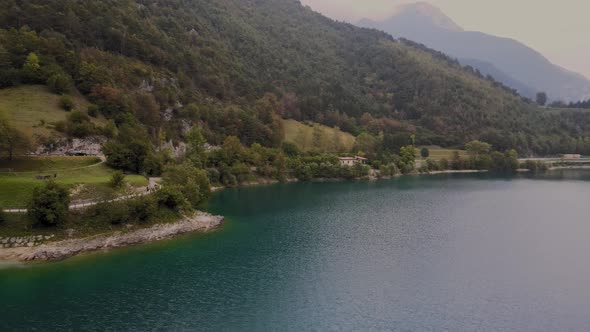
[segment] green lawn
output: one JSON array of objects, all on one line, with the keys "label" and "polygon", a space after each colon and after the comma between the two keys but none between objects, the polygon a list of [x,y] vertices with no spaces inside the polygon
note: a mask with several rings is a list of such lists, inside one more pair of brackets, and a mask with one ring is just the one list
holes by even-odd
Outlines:
[{"label": "green lawn", "polygon": [[[60,108],[59,103],[60,96],[52,93],[44,86],[34,85],[32,86],[22,86],[4,89],[0,89],[0,114],[5,114],[17,128],[30,134],[44,135],[46,136],[52,132],[52,123],[65,120],[68,113]],[[78,93],[72,93],[72,97],[76,108],[81,111],[85,111],[90,103]],[[104,119],[98,120],[93,121],[99,124],[104,122]]]},{"label": "green lawn", "polygon": [[[38,175],[52,175],[57,174],[56,182],[63,184],[71,188],[80,184],[84,184],[85,188],[78,198],[91,198],[95,195],[102,194],[108,191],[108,184],[114,170],[102,164],[79,168],[80,164],[74,162],[75,167],[68,169],[43,169],[42,171],[10,173],[0,173],[0,205],[4,208],[25,208],[34,188],[43,185],[44,181],[34,178]],[[128,175],[125,180],[134,187],[147,186],[148,182],[145,177],[138,175]],[[55,164],[63,165],[66,161],[58,159]]]},{"label": "green lawn", "polygon": [[[463,159],[467,158],[467,153],[463,150],[453,149],[435,148],[427,147],[429,150],[430,154],[429,158],[435,160],[440,160],[444,158],[450,161],[451,161],[455,152],[459,152],[459,154]],[[419,148],[417,153],[420,153],[421,148]]]},{"label": "green lawn", "polygon": [[[285,141],[287,142],[294,143],[301,151],[311,151],[313,150],[321,152],[348,152],[354,147],[355,141],[355,137],[338,129],[325,126],[318,124],[313,124],[309,125],[293,120],[283,120],[283,125],[285,133]],[[314,143],[314,130],[320,133],[319,145]]]}]

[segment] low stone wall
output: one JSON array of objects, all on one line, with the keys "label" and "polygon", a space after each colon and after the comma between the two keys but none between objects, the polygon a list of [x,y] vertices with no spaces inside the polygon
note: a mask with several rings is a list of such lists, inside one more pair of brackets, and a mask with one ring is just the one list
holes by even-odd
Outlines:
[{"label": "low stone wall", "polygon": [[19,238],[18,244],[16,238],[9,238],[7,242],[12,246],[0,249],[0,261],[58,261],[86,252],[117,248],[156,241],[173,237],[179,235],[194,232],[202,232],[217,228],[223,224],[224,218],[220,216],[216,216],[201,212],[198,212],[179,221],[171,223],[159,224],[126,232],[118,232],[83,238],[76,238],[54,242],[47,241],[46,243],[38,244],[46,238],[42,237]]},{"label": "low stone wall", "polygon": [[33,247],[41,245],[45,241],[51,240],[56,235],[40,235],[34,236],[18,237],[8,237],[0,238],[0,248],[14,248],[29,247]]}]

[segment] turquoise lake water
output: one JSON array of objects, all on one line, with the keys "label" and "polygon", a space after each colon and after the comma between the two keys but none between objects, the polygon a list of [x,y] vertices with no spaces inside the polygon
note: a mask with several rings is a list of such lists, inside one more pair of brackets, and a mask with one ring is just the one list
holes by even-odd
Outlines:
[{"label": "turquoise lake water", "polygon": [[563,171],[541,176],[496,177],[489,175],[449,175],[410,177],[373,182],[307,183],[227,190],[215,194],[208,207],[213,212],[227,216],[227,224],[216,232],[105,253],[87,255],[58,263],[0,267],[0,330],[144,331],[148,330],[247,331],[590,331],[590,171]]}]

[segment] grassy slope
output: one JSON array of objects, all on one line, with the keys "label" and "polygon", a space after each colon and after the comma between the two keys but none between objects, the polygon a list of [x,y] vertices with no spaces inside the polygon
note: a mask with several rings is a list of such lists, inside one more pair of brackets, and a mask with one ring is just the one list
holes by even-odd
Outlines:
[{"label": "grassy slope", "polygon": [[[20,208],[25,207],[33,189],[34,188],[43,184],[44,182],[35,178],[38,175],[49,175],[58,174],[56,181],[69,187],[72,187],[79,184],[85,184],[87,188],[80,198],[94,197],[98,193],[103,193],[107,191],[108,186],[113,170],[103,164],[99,164],[87,166],[81,166],[85,161],[81,158],[74,159],[69,169],[62,169],[68,163],[63,157],[60,157],[54,162],[45,161],[44,165],[56,165],[55,167],[47,166],[33,171],[10,173],[0,173],[0,205],[4,208]],[[126,181],[132,185],[138,187],[147,185],[147,181],[144,177],[137,175],[130,175],[126,177]],[[93,157],[87,159],[96,161]],[[37,166],[44,163],[37,162]]]},{"label": "grassy slope", "polygon": [[[303,151],[309,151],[314,150],[322,152],[346,152],[352,150],[355,143],[355,137],[348,133],[343,132],[338,129],[316,124],[309,125],[293,120],[283,120],[283,125],[285,133],[285,141],[287,142],[294,143],[297,147]],[[313,137],[315,128],[318,128],[321,133],[320,145],[319,148],[314,146]],[[339,141],[340,148],[336,147],[336,141]]]},{"label": "grassy slope", "polygon": [[10,171],[15,172],[29,172],[49,170],[71,169],[89,166],[100,162],[100,158],[96,157],[78,157],[54,156],[48,157],[43,156],[39,157],[31,157],[14,160],[0,160],[0,172],[6,172]]},{"label": "grassy slope", "polygon": [[[52,128],[51,123],[65,120],[68,113],[61,109],[59,105],[60,96],[52,93],[44,86],[34,85],[36,86],[22,86],[4,89],[0,89],[0,114],[6,114],[16,127],[25,132],[30,134],[45,135],[52,133]],[[90,103],[76,92],[73,96],[74,102],[78,110],[85,111]],[[102,120],[93,120],[97,123],[102,123]],[[47,124],[39,125],[43,120]]]},{"label": "grassy slope", "polygon": [[463,158],[467,158],[467,154],[466,151],[462,150],[449,149],[437,148],[429,148],[429,152],[430,152],[429,158],[438,161],[444,158],[450,161],[453,159],[454,152],[459,152],[459,155]]}]

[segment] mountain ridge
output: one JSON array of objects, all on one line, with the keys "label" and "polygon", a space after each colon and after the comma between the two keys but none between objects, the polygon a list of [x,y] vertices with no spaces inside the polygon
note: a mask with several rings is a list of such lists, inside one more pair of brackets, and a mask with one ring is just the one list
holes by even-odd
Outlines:
[{"label": "mountain ridge", "polygon": [[[520,82],[538,92],[543,91],[548,93],[551,99],[576,100],[585,99],[590,96],[590,81],[584,76],[550,62],[543,54],[512,38],[494,36],[483,32],[451,29],[447,29],[435,22],[440,19],[437,14],[434,19],[426,12],[417,10],[411,11],[403,10],[395,12],[390,18],[380,21],[375,21],[364,19],[356,23],[360,26],[378,29],[391,34],[395,37],[402,37],[415,41],[459,59],[475,59],[489,63],[493,65],[516,81]],[[520,91],[529,98],[535,97],[525,91]],[[416,6],[421,7],[422,5],[409,4],[403,7]]]}]

